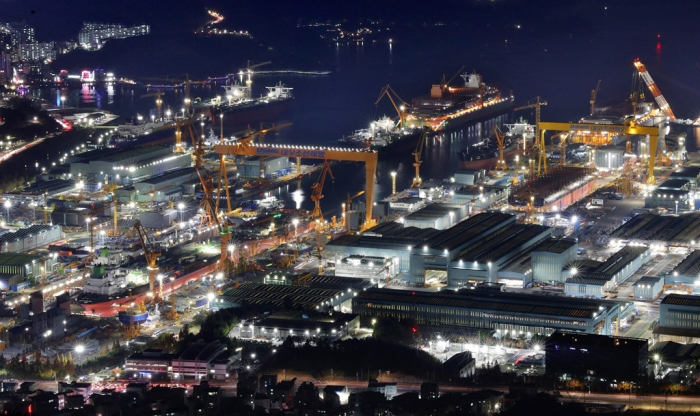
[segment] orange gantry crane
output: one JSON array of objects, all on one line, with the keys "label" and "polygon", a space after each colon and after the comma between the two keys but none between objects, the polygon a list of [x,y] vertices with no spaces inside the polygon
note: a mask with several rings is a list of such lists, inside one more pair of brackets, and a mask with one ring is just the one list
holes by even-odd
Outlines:
[{"label": "orange gantry crane", "polygon": [[370,228],[374,223],[372,216],[374,182],[377,168],[378,152],[365,149],[358,149],[314,146],[296,145],[241,143],[234,144],[221,144],[214,147],[216,153],[227,155],[254,156],[281,157],[291,157],[320,160],[356,161],[365,163],[366,197],[366,213],[363,229]]},{"label": "orange gantry crane", "polygon": [[160,268],[157,265],[157,259],[161,256],[161,252],[156,249],[149,239],[146,231],[138,220],[134,225],[134,229],[142,246],[147,265],[147,269],[149,284],[149,290],[154,296],[154,302],[160,301],[161,297],[161,290],[160,286],[158,292],[155,292],[155,283]]},{"label": "orange gantry crane", "polygon": [[598,80],[597,87],[593,90],[591,90],[590,107],[590,113],[592,116],[595,112],[595,105],[601,82],[601,80]]},{"label": "orange gantry crane", "polygon": [[314,203],[314,208],[310,217],[322,220],[323,222],[323,213],[320,206],[320,200],[324,197],[322,192],[326,177],[329,173],[332,180],[335,179],[331,170],[331,167],[327,160],[325,159],[317,182],[312,185],[312,194],[310,198]]},{"label": "orange gantry crane", "polygon": [[653,80],[646,68],[641,62],[639,58],[634,59],[634,65],[650,91],[654,97],[661,111],[668,117],[670,121],[675,121],[676,118],[670,106],[663,96],[660,90]]},{"label": "orange gantry crane", "polygon": [[388,97],[392,105],[397,113],[399,117],[399,124],[401,128],[406,127],[406,111],[411,105],[407,103],[401,99],[398,95],[389,85],[385,85],[387,86],[383,87],[378,98],[375,103],[375,107],[379,103],[384,96]]},{"label": "orange gantry crane", "polygon": [[495,123],[493,129],[497,141],[499,153],[499,158],[496,166],[496,170],[500,169],[504,171],[507,169],[506,161],[505,160],[504,155],[505,139],[506,135],[502,131]]}]

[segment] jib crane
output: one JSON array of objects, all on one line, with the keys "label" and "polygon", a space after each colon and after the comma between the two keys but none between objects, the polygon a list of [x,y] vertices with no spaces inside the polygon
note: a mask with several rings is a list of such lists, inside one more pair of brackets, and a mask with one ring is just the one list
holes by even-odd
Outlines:
[{"label": "jib crane", "polygon": [[366,196],[366,214],[363,229],[370,228],[374,223],[372,219],[372,212],[374,192],[374,183],[378,159],[378,152],[365,149],[359,149],[297,145],[240,143],[234,144],[215,145],[215,152],[221,154],[247,156],[288,157],[294,157],[321,160],[333,160],[365,162]]},{"label": "jib crane", "polygon": [[463,65],[450,79],[446,81],[445,79],[445,75],[444,73],[441,82],[441,89],[443,92],[447,89],[448,89],[449,85],[466,67],[466,65]]},{"label": "jib crane", "polygon": [[152,93],[145,94],[140,96],[140,98],[156,97],[155,103],[156,105],[157,115],[157,119],[160,120],[163,118],[162,105],[162,97],[164,94],[164,92],[159,90]]},{"label": "jib crane", "polygon": [[497,141],[499,152],[499,158],[496,167],[497,170],[500,169],[505,171],[507,168],[506,162],[504,156],[504,149],[505,145],[504,141],[506,136],[498,126],[494,123],[493,130]]},{"label": "jib crane", "polygon": [[348,233],[350,231],[349,224],[347,220],[347,213],[350,209],[352,201],[356,198],[364,194],[365,192],[364,190],[356,193],[352,195],[349,192],[347,195],[347,201],[342,205],[343,210],[342,215],[343,226]]},{"label": "jib crane", "polygon": [[402,100],[398,95],[389,85],[385,85],[387,86],[383,87],[378,98],[375,103],[375,107],[379,103],[384,96],[387,96],[395,110],[399,116],[399,121],[401,128],[405,127],[406,121],[406,109],[411,107],[410,105]]},{"label": "jib crane", "polygon": [[415,149],[412,153],[414,157],[414,161],[413,165],[415,168],[415,176],[412,182],[411,188],[414,189],[420,188],[422,184],[422,179],[420,176],[420,166],[422,163],[421,156],[422,158],[422,151],[425,146],[425,143],[427,135],[427,129],[423,128],[422,132]]},{"label": "jib crane", "polygon": [[[149,284],[149,291],[154,294],[154,302],[160,302],[161,294],[155,292],[155,282],[160,268],[157,265],[157,259],[161,256],[161,252],[156,250],[155,246],[150,241],[147,234],[139,220],[134,225],[134,231],[136,232],[143,249],[144,255],[146,259]],[[163,289],[159,288],[159,292]]]},{"label": "jib crane", "polygon": [[533,148],[538,148],[538,175],[542,169],[545,173],[547,170],[547,161],[544,137],[544,131],[540,131],[541,106],[547,105],[547,102],[543,100],[538,96],[536,98],[529,101],[527,105],[515,108],[514,111],[517,111],[526,109],[535,108],[536,114],[535,137],[533,143]]},{"label": "jib crane", "polygon": [[668,103],[663,96],[660,90],[653,80],[646,68],[641,62],[639,58],[634,59],[634,65],[650,91],[654,97],[661,111],[668,117],[670,121],[675,121],[676,118]]},{"label": "jib crane", "polygon": [[326,177],[329,173],[332,180],[335,179],[331,170],[331,167],[327,160],[325,160],[322,167],[318,180],[312,186],[312,194],[310,198],[314,203],[314,208],[310,217],[319,219],[323,222],[323,213],[320,206],[320,200],[324,197],[322,192]]},{"label": "jib crane", "polygon": [[591,90],[590,107],[590,113],[592,116],[595,112],[595,105],[601,82],[601,80],[598,80],[597,87],[593,90]]}]

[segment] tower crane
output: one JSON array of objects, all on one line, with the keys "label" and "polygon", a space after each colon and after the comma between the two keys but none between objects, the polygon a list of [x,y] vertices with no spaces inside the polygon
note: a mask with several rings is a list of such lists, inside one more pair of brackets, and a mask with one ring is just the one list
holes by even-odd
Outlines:
[{"label": "tower crane", "polygon": [[331,167],[327,160],[324,161],[319,178],[316,183],[312,184],[312,194],[310,198],[314,203],[314,208],[311,215],[312,217],[323,221],[323,214],[320,205],[320,200],[324,197],[322,191],[325,181],[327,174],[330,174],[331,178],[334,180],[333,174],[331,170]]},{"label": "tower crane", "polygon": [[163,119],[162,104],[162,97],[164,94],[164,92],[159,90],[152,93],[145,94],[140,96],[140,98],[156,97],[155,104],[156,102],[157,117],[158,121]]},{"label": "tower crane", "polygon": [[661,111],[668,117],[670,121],[675,121],[676,118],[668,103],[663,96],[660,90],[653,80],[646,68],[641,62],[639,58],[634,59],[634,65],[650,91],[654,97]]},{"label": "tower crane", "polygon": [[[261,66],[267,65],[272,63],[271,61],[257,62],[249,60],[246,61],[246,66],[245,71],[249,73],[251,73],[252,70]],[[243,70],[244,69],[240,70],[243,71]]]},{"label": "tower crane", "polygon": [[350,232],[350,228],[349,223],[347,220],[347,213],[350,209],[351,204],[354,199],[364,194],[366,192],[363,190],[352,195],[348,192],[346,203],[344,203],[342,207],[343,209],[342,216],[343,226],[347,232]]},{"label": "tower crane", "polygon": [[595,112],[595,105],[601,82],[601,80],[598,80],[597,87],[593,90],[591,90],[590,107],[590,113],[592,116]]},{"label": "tower crane", "polygon": [[538,175],[542,169],[546,172],[547,170],[547,161],[544,137],[544,132],[540,131],[541,106],[547,105],[547,102],[543,100],[538,96],[536,98],[531,100],[524,106],[518,107],[513,110],[516,111],[533,108],[535,108],[536,112],[535,136],[533,143],[533,148],[538,148]]},{"label": "tower crane", "polygon": [[504,141],[506,136],[498,126],[494,123],[493,130],[497,141],[499,152],[499,158],[495,169],[500,169],[505,171],[507,168],[506,162],[504,158]]},{"label": "tower crane", "polygon": [[427,135],[427,131],[424,127],[422,131],[416,147],[416,148],[412,154],[414,157],[414,161],[413,165],[415,168],[415,176],[412,183],[411,188],[415,189],[419,188],[422,184],[422,179],[420,176],[420,166],[422,162],[421,158],[422,156],[422,151],[425,145]]},{"label": "tower crane", "polygon": [[401,99],[398,95],[389,85],[385,85],[387,86],[383,87],[378,98],[375,102],[375,107],[379,103],[384,96],[387,96],[397,113],[399,117],[399,121],[401,128],[405,127],[406,119],[406,109],[410,108],[410,104],[407,103]]},{"label": "tower crane", "polygon": [[[161,293],[155,293],[155,283],[159,270],[157,263],[157,259],[161,256],[161,252],[156,250],[155,246],[150,241],[147,234],[139,220],[134,225],[134,231],[136,232],[143,249],[144,255],[146,259],[149,284],[149,291],[154,294],[154,302],[159,302],[161,298]],[[159,288],[159,292],[163,289]]]},{"label": "tower crane", "polygon": [[449,80],[445,81],[445,76],[443,73],[443,77],[441,81],[441,91],[444,92],[448,87],[451,82],[466,68],[466,65],[463,65]]}]

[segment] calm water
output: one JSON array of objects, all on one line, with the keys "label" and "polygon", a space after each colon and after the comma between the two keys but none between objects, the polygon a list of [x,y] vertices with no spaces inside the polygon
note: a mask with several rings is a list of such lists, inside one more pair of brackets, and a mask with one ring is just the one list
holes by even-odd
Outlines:
[{"label": "calm water", "polygon": [[[550,102],[542,111],[543,120],[572,121],[588,113],[590,92],[602,79],[598,102],[602,105],[620,102],[629,94],[634,57],[641,57],[679,118],[700,117],[700,62],[700,44],[688,34],[693,32],[693,16],[700,15],[700,2],[677,2],[674,7],[662,7],[657,3],[641,2],[629,9],[627,2],[575,2],[545,10],[531,10],[526,3],[504,1],[489,8],[477,8],[473,16],[455,16],[449,26],[392,26],[392,31],[363,44],[325,44],[309,29],[296,28],[288,21],[277,30],[250,16],[233,21],[260,36],[253,40],[192,37],[191,33],[175,29],[168,21],[153,24],[152,36],[110,42],[103,50],[91,53],[79,51],[59,58],[55,66],[75,71],[100,67],[124,77],[136,79],[188,73],[194,80],[238,71],[248,59],[274,62],[259,69],[331,70],[329,76],[255,76],[253,89],[256,96],[279,80],[294,88],[295,99],[286,118],[295,124],[267,141],[336,146],[337,140],[382,115],[396,115],[388,101],[373,105],[382,87],[388,83],[406,102],[416,95],[428,93],[431,85],[451,76],[463,65],[482,74],[486,83],[498,85],[505,91],[513,90],[517,106],[538,95]],[[140,87],[105,89],[84,87],[67,91],[44,89],[31,92],[60,105],[59,95],[67,96],[67,105],[99,107],[130,118],[138,112],[147,115],[154,98],[139,98],[148,91]],[[421,176],[441,179],[452,175],[457,168],[456,152],[488,134],[493,122],[500,124],[521,115],[533,121],[534,113],[525,111],[470,125],[444,136],[439,144],[426,149]],[[359,190],[359,176],[364,177],[363,167],[352,165],[337,168],[335,184],[327,184],[325,206],[339,206],[347,193]],[[391,189],[389,172],[396,169],[399,188],[409,186],[413,173],[411,153],[379,163],[376,191],[382,197]],[[164,105],[179,109],[183,98],[180,92],[168,92],[164,98]],[[221,88],[193,88],[193,97],[210,97],[222,94]],[[236,16],[237,11],[220,4],[224,15]],[[179,13],[201,13],[198,6]]]}]

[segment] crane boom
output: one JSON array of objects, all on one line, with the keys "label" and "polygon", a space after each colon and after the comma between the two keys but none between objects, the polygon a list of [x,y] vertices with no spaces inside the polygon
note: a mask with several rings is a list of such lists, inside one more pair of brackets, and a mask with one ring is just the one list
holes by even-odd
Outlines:
[{"label": "crane boom", "polygon": [[599,80],[595,89],[591,91],[590,106],[590,114],[593,115],[595,111],[595,105],[597,98],[597,97],[601,82],[601,80]]},{"label": "crane boom", "polygon": [[499,127],[495,123],[493,129],[493,130],[496,137],[498,146],[499,154],[499,159],[497,163],[496,169],[501,169],[505,171],[507,169],[506,162],[504,156],[504,147],[505,135]]},{"label": "crane boom", "polygon": [[540,126],[541,106],[547,105],[547,102],[543,100],[538,96],[536,98],[529,101],[527,105],[516,108],[513,111],[517,111],[526,109],[535,108],[536,112],[535,137],[534,136],[533,147],[538,147],[538,174],[543,166],[545,173],[547,169],[546,160],[546,153],[544,137],[544,132],[540,130]]},{"label": "crane boom", "polygon": [[147,267],[149,282],[149,290],[155,294],[154,290],[155,288],[155,283],[159,270],[157,263],[157,258],[161,256],[161,252],[157,251],[150,241],[147,234],[139,220],[134,225],[134,229],[142,246],[147,263]]},{"label": "crane boom", "polygon": [[401,128],[405,127],[406,114],[405,110],[411,106],[402,100],[398,95],[389,85],[385,85],[387,86],[383,87],[378,98],[375,102],[375,107],[379,103],[384,96],[387,96],[399,117],[399,121]]},{"label": "crane boom", "polygon": [[639,58],[634,60],[634,65],[650,91],[654,97],[661,111],[668,117],[670,121],[675,121],[676,118],[668,103],[663,96],[660,90],[653,80],[646,68],[641,62]]},{"label": "crane boom", "polygon": [[327,160],[325,160],[320,173],[318,181],[312,185],[312,192],[311,199],[314,203],[314,208],[311,216],[315,218],[323,220],[323,214],[320,205],[320,200],[324,197],[322,193],[323,188],[327,174],[330,174],[331,178],[334,180],[333,174],[331,170],[331,167]]},{"label": "crane boom", "polygon": [[422,179],[420,176],[420,166],[422,163],[421,156],[422,158],[422,151],[425,145],[425,141],[427,136],[427,130],[424,128],[418,141],[416,148],[412,154],[414,157],[414,161],[413,165],[415,168],[415,176],[412,182],[411,188],[414,189],[420,188],[422,184]]}]

